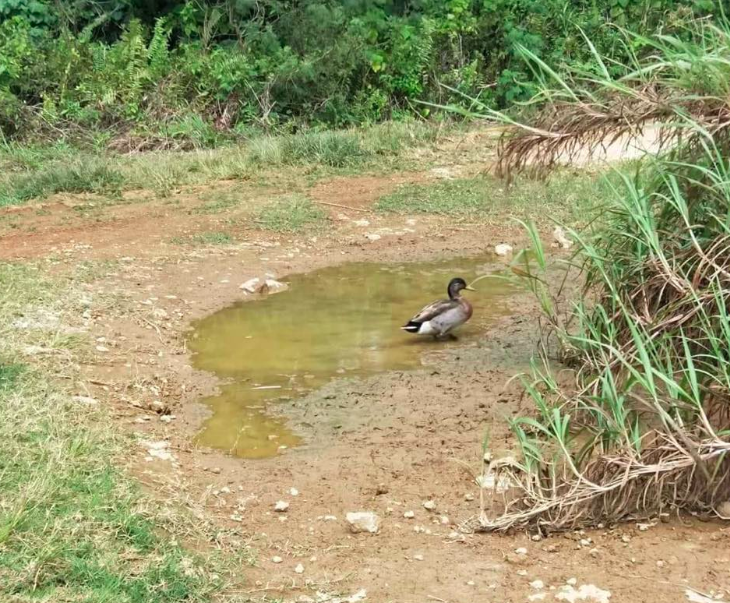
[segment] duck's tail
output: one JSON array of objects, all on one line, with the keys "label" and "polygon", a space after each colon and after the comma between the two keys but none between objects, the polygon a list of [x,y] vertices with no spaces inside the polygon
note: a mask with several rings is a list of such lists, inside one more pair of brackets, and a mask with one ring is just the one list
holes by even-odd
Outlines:
[{"label": "duck's tail", "polygon": [[410,320],[407,324],[401,327],[402,330],[412,333],[418,333],[422,325],[423,324],[415,322],[411,321]]}]

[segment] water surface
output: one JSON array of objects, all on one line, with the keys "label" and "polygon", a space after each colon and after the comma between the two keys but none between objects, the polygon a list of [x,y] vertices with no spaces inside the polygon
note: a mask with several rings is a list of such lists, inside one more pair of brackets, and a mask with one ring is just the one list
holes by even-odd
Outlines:
[{"label": "water surface", "polygon": [[477,292],[465,292],[474,305],[474,317],[457,331],[459,342],[436,342],[403,332],[398,328],[427,303],[446,296],[446,286],[451,277],[460,276],[469,282],[482,274],[497,274],[484,257],[423,263],[386,264],[354,263],[287,277],[288,290],[253,301],[241,302],[199,321],[189,342],[195,367],[212,372],[225,380],[220,394],[203,400],[212,411],[197,439],[202,445],[225,450],[240,457],[257,458],[272,456],[301,442],[300,438],[288,428],[285,420],[269,413],[275,403],[300,397],[336,378],[369,376],[380,372],[418,368],[425,354],[438,348],[464,344],[478,337],[495,318],[507,314],[510,295],[518,289],[516,285],[503,279],[487,278],[476,284]]}]

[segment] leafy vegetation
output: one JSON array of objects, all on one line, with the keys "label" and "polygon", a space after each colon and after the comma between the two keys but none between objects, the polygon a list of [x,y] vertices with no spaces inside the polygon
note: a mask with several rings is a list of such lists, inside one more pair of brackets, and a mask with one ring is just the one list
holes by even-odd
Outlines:
[{"label": "leafy vegetation", "polygon": [[[640,24],[644,33],[680,31],[686,19],[715,10],[713,0],[359,0],[345,3],[332,0],[235,0],[169,0],[153,3],[136,0],[85,1],[18,0],[0,3],[0,126],[5,137],[46,138],[62,136],[121,150],[213,147],[232,137],[246,137],[256,129],[287,128],[293,130],[312,123],[338,127],[429,114],[428,107],[415,101],[470,104],[463,95],[473,96],[494,109],[528,98],[538,80],[519,58],[518,48],[525,47],[560,69],[570,65],[594,69],[598,66],[580,32],[584,32],[601,54],[618,62],[651,49],[641,38],[626,44],[615,25]],[[337,139],[345,156],[353,151],[347,139]],[[317,151],[317,147],[291,150],[296,153]]]},{"label": "leafy vegetation", "polygon": [[76,372],[69,353],[73,341],[65,332],[64,315],[89,303],[78,281],[61,284],[43,278],[34,267],[1,265],[0,278],[4,293],[0,302],[0,516],[0,600],[22,602],[38,601],[103,603],[111,600],[130,603],[206,602],[221,586],[195,556],[183,550],[173,539],[180,531],[169,509],[164,518],[152,511],[133,483],[114,464],[123,451],[121,443],[103,426],[108,424],[107,412],[87,398],[75,397],[48,378],[51,373],[73,376]]},{"label": "leafy vegetation", "polygon": [[[627,41],[650,45],[653,53],[621,66],[620,77],[578,69],[562,78],[525,48],[525,57],[546,78],[541,98],[550,100],[528,128],[515,128],[503,141],[503,169],[527,168],[551,168],[558,157],[577,149],[594,149],[618,135],[640,136],[647,127],[656,129],[663,149],[657,158],[646,158],[634,173],[624,172],[614,190],[613,201],[587,231],[572,232],[579,249],[570,265],[582,266],[585,282],[583,294],[566,313],[560,312],[560,298],[548,287],[549,267],[537,232],[531,228],[534,262],[523,267],[548,316],[562,359],[574,369],[575,384],[568,388],[546,362],[536,364],[526,387],[535,404],[536,415],[513,420],[512,427],[521,448],[521,459],[491,461],[487,471],[504,473],[522,492],[501,516],[481,519],[486,530],[529,524],[548,531],[676,509],[710,512],[730,497],[730,416],[726,402],[730,393],[730,257],[729,128],[730,23],[721,19],[690,24],[683,40],[674,36],[645,37],[627,32]],[[608,60],[596,52],[595,64],[606,65]]]}]

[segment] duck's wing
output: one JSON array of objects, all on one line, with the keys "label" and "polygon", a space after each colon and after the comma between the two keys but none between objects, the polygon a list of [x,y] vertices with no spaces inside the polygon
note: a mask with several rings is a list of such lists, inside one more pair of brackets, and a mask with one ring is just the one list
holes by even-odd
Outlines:
[{"label": "duck's wing", "polygon": [[435,301],[426,306],[410,319],[409,323],[423,323],[431,320],[437,316],[457,306],[457,301],[448,299]]}]

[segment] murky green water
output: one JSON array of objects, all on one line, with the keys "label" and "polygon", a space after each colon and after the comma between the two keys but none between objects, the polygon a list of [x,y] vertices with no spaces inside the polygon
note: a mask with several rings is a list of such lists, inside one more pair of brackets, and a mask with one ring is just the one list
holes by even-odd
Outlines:
[{"label": "murky green water", "polygon": [[403,332],[398,328],[427,303],[446,296],[446,286],[451,277],[460,276],[469,282],[483,274],[496,273],[483,257],[427,263],[389,264],[359,263],[324,269],[287,278],[289,290],[249,302],[242,302],[199,321],[189,342],[195,367],[212,372],[229,382],[221,388],[221,394],[204,400],[213,412],[198,437],[199,444],[225,450],[244,458],[264,458],[300,443],[300,438],[287,428],[285,421],[267,414],[267,408],[280,401],[301,396],[337,377],[367,376],[378,372],[418,368],[423,355],[437,347],[460,345],[474,338],[497,317],[509,313],[509,298],[516,290],[516,285],[501,279],[485,279],[476,284],[477,291],[465,293],[474,305],[474,317],[457,331],[459,342],[436,342]]}]

